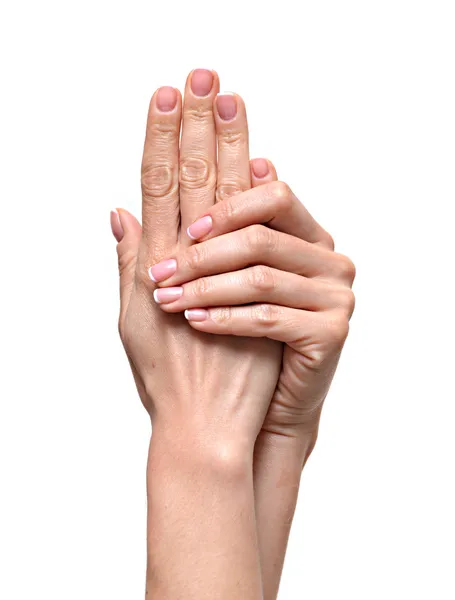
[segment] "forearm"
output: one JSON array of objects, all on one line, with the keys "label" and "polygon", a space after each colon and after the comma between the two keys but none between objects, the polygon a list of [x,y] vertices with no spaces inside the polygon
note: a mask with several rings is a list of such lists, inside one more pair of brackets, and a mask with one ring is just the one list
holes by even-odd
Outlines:
[{"label": "forearm", "polygon": [[302,468],[314,445],[316,434],[301,434],[295,437],[288,437],[262,431],[256,442],[254,461],[254,487],[258,535],[264,594],[264,600],[275,600],[277,596],[288,540],[296,505],[300,483]]},{"label": "forearm", "polygon": [[153,433],[149,455],[147,485],[148,491],[148,528],[147,597],[163,600],[191,599],[230,600],[237,597],[246,600],[261,600],[262,587],[254,510],[253,482],[251,464],[252,458],[226,448],[211,453],[196,443],[186,440],[182,443],[159,431]]}]

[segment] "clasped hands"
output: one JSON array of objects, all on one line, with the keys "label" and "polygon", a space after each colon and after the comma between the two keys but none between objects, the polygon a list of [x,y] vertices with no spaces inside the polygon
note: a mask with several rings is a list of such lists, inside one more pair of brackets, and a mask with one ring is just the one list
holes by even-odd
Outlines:
[{"label": "clasped hands", "polygon": [[[149,472],[160,478],[161,469],[198,464],[197,473],[206,468],[223,477],[241,479],[251,471],[254,488],[252,533],[258,540],[263,597],[275,598],[289,526],[267,525],[267,519],[288,519],[295,505],[296,492],[278,492],[278,500],[272,499],[283,473],[294,491],[301,468],[316,442],[320,413],[344,343],[354,305],[352,289],[355,272],[351,259],[334,251],[333,238],[315,221],[287,184],[279,181],[273,164],[266,159],[249,160],[247,119],[244,103],[238,94],[219,94],[219,78],[215,72],[197,69],[188,76],[183,102],[178,89],[162,87],[151,98],[142,165],[142,225],[123,208],[111,214],[111,226],[118,243],[121,301],[119,329],[142,402],[151,416],[153,428]],[[155,560],[149,546],[148,581],[165,598],[172,598],[173,583],[161,584],[160,559]],[[255,597],[254,584],[237,574],[245,586],[239,598]],[[205,597],[195,583],[194,597]],[[191,535],[185,550],[194,553]],[[211,591],[206,598],[225,598]],[[242,557],[254,563],[254,552]],[[186,581],[186,597],[193,597]]]}]

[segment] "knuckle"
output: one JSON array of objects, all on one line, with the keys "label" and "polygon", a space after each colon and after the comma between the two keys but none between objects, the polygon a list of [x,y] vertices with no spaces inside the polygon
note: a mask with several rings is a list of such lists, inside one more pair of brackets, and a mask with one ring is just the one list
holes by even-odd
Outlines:
[{"label": "knuckle", "polygon": [[355,305],[355,297],[354,292],[349,288],[343,287],[337,291],[337,307],[343,311],[350,318],[354,311]]},{"label": "knuckle", "polygon": [[348,281],[351,285],[354,280],[356,275],[356,269],[354,264],[349,257],[338,253],[338,259],[337,272],[339,277],[343,280]]},{"label": "knuckle", "polygon": [[204,277],[193,281],[191,285],[191,292],[193,296],[198,297],[204,296],[208,292],[212,289],[211,280],[209,277]]},{"label": "knuckle", "polygon": [[222,223],[228,223],[232,222],[235,218],[238,212],[237,208],[236,203],[231,200],[230,198],[226,198],[223,202],[219,202],[216,206],[215,211],[216,209],[218,219]]},{"label": "knuckle", "polygon": [[219,324],[227,323],[231,320],[232,316],[232,311],[231,307],[221,307],[213,311],[212,318],[214,320]]},{"label": "knuckle", "polygon": [[221,182],[217,185],[216,192],[216,201],[219,202],[225,201],[226,199],[239,194],[249,189],[249,185],[245,181],[237,180],[239,181],[225,182]]},{"label": "knuckle", "polygon": [[148,127],[147,134],[153,142],[155,144],[157,144],[163,147],[167,147],[168,144],[175,144],[179,142],[179,129],[174,123],[170,123],[153,121]]},{"label": "knuckle", "polygon": [[204,260],[204,252],[200,244],[194,244],[187,249],[186,254],[186,263],[188,267],[191,271],[198,271],[201,267]]},{"label": "knuckle", "polygon": [[288,184],[282,181],[277,181],[270,184],[271,188],[271,192],[273,196],[278,203],[288,203],[292,198],[292,192]]},{"label": "knuckle", "polygon": [[274,237],[274,231],[262,225],[255,224],[244,229],[245,241],[248,248],[252,251],[265,251],[272,250],[275,244]]},{"label": "knuckle", "polygon": [[208,108],[202,104],[197,103],[193,106],[189,107],[189,106],[185,107],[184,112],[184,120],[188,121],[188,120],[192,121],[212,123],[213,121],[213,112],[212,107]]},{"label": "knuckle", "polygon": [[278,323],[280,316],[280,307],[275,305],[267,304],[258,304],[252,306],[252,321],[253,325],[260,327],[268,328]]},{"label": "knuckle", "polygon": [[142,170],[141,181],[142,193],[145,198],[163,198],[167,196],[177,189],[177,180],[175,172],[169,165],[163,164],[154,164],[156,165],[145,166]]},{"label": "knuckle", "polygon": [[227,129],[222,132],[219,138],[219,144],[227,146],[238,146],[246,142],[245,134],[239,130],[231,129]]},{"label": "knuckle", "polygon": [[276,285],[275,277],[271,268],[266,266],[261,265],[252,268],[248,270],[247,281],[250,287],[259,292],[270,292],[275,289]]},{"label": "knuckle", "polygon": [[340,314],[328,321],[327,326],[327,341],[329,345],[333,347],[337,350],[341,350],[345,342],[349,332],[349,321],[346,316],[342,311]]},{"label": "knuckle", "polygon": [[134,271],[135,265],[137,258],[136,252],[132,249],[128,249],[123,251],[118,250],[118,267],[120,276],[121,278],[125,272]]},{"label": "knuckle", "polygon": [[214,187],[215,183],[215,165],[205,158],[193,158],[189,157],[181,160],[179,172],[179,178],[180,186],[184,189],[195,189],[207,187]]}]

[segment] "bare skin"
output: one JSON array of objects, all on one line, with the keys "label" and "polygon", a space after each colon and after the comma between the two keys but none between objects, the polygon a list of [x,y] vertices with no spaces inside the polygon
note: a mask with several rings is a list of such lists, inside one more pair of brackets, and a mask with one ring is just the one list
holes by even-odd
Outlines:
[{"label": "bare skin", "polygon": [[[243,102],[239,96],[216,96],[219,86],[217,75],[197,70],[190,75],[186,85],[179,164],[178,135],[182,103],[178,92],[167,87],[156,93],[151,101],[143,163],[143,227],[124,209],[112,214],[112,227],[117,239],[121,281],[120,330],[142,401],[153,419],[153,432],[149,464],[149,546],[148,590],[164,598],[177,598],[184,591],[186,598],[276,598],[303,463],[315,444],[321,408],[335,370],[353,308],[352,283],[355,271],[348,258],[334,252],[331,237],[318,225],[284,183],[278,182],[273,164],[263,159],[249,162],[247,121]],[[254,455],[254,495],[251,467]]]}]

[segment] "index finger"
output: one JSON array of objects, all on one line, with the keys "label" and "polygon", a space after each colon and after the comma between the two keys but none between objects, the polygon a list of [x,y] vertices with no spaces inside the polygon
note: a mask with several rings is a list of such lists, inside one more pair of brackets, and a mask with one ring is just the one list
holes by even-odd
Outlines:
[{"label": "index finger", "polygon": [[191,239],[200,240],[207,240],[211,238],[256,224],[262,224],[274,229],[333,250],[333,241],[331,237],[317,222],[284,182],[276,181],[252,189],[228,198],[212,207],[189,227],[187,233]]}]

